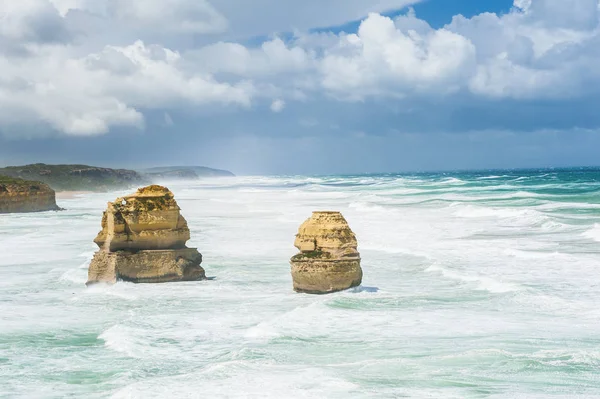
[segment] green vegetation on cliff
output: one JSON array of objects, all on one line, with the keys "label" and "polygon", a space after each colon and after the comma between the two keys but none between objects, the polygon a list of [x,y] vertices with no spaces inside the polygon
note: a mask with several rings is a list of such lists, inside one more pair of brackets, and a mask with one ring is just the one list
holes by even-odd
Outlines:
[{"label": "green vegetation on cliff", "polygon": [[25,180],[23,179],[11,177],[10,176],[0,175],[0,185],[29,185],[35,182]]},{"label": "green vegetation on cliff", "polygon": [[193,180],[203,177],[216,177],[235,176],[228,171],[196,166],[187,167],[183,166],[150,168],[140,172],[124,169],[115,169],[85,165],[51,165],[39,163],[29,165],[0,168],[0,175],[4,175],[1,179],[19,179],[43,182],[47,184],[56,191],[94,191],[98,192],[131,188],[147,185],[158,180]]},{"label": "green vegetation on cliff", "polygon": [[6,175],[5,179],[9,178],[39,181],[47,184],[56,191],[103,191],[128,188],[134,186],[147,184],[148,180],[135,171],[123,169],[114,169],[90,166],[86,165],[48,165],[42,163],[22,166],[13,166],[4,168],[0,168],[0,175]]}]

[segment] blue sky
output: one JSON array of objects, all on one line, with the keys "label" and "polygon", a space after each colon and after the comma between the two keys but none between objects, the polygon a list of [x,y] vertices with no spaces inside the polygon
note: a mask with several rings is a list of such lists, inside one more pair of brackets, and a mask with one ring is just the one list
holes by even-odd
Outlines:
[{"label": "blue sky", "polygon": [[312,174],[599,165],[600,123],[598,108],[600,45],[598,0],[537,0],[493,1],[403,0],[259,1],[249,4],[240,0],[149,0],[142,4],[134,0],[33,0],[0,4],[0,13],[6,16],[0,34],[0,164],[47,163],[83,163],[131,168],[175,164],[204,165],[228,169],[240,174]]},{"label": "blue sky", "polygon": [[468,18],[472,17],[485,12],[500,14],[505,14],[509,12],[513,6],[513,1],[507,0],[460,0],[456,1],[428,0],[414,6],[416,12],[419,17],[427,21],[432,27],[441,28],[446,24],[450,23],[453,16],[460,14]]},{"label": "blue sky", "polygon": [[[489,0],[485,1],[477,0],[426,0],[411,6],[415,11],[419,18],[425,20],[434,28],[441,28],[452,21],[453,16],[460,14],[468,18],[487,12],[499,14],[505,14],[509,12],[513,6],[513,1],[509,0]],[[360,19],[339,26],[324,28],[318,28],[317,30],[324,30],[354,32],[357,30],[362,20]],[[384,12],[382,14],[393,18],[399,15],[406,13],[406,7],[401,9]]]}]

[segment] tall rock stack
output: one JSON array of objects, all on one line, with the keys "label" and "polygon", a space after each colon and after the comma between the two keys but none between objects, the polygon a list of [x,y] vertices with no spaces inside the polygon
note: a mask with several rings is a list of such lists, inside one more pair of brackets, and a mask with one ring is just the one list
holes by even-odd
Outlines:
[{"label": "tall rock stack", "polygon": [[360,285],[362,280],[362,270],[360,264],[360,255],[357,249],[357,238],[340,212],[313,212],[312,216],[301,225],[294,244],[301,252],[290,259],[294,291],[313,294],[325,294],[340,291]]},{"label": "tall rock stack", "polygon": [[140,283],[158,283],[180,281],[193,281],[205,279],[205,270],[201,267],[202,255],[194,248],[187,248],[186,243],[190,238],[190,233],[185,219],[182,215],[172,192],[165,187],[153,185],[138,190],[135,194],[117,199],[114,203],[109,203],[102,219],[102,230],[94,241],[101,248],[95,255],[90,265],[88,275],[88,285],[96,283],[114,283],[118,280]]}]

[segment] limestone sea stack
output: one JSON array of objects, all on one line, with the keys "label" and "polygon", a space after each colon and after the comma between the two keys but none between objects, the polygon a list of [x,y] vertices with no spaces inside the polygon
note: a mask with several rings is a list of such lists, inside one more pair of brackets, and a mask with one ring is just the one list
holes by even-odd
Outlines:
[{"label": "limestone sea stack", "polygon": [[313,212],[312,216],[301,225],[294,244],[301,252],[290,259],[294,291],[312,294],[325,294],[343,290],[358,286],[362,281],[362,274],[360,254],[357,249],[357,238],[340,212],[324,211],[326,212]]},{"label": "limestone sea stack", "polygon": [[22,213],[60,210],[56,203],[55,196],[55,191],[46,184],[35,181],[30,181],[4,176],[0,176],[0,214],[5,213]]},{"label": "limestone sea stack", "polygon": [[186,243],[190,238],[190,232],[186,220],[180,213],[180,209],[172,193],[168,188],[156,185],[140,188],[135,194],[120,198],[109,204],[102,217],[102,229],[94,241],[101,248],[94,256],[89,268],[87,284],[102,283],[114,283],[119,280],[137,283],[157,283],[181,281],[193,281],[205,279],[205,270],[201,267],[202,255],[194,248],[187,248]]}]

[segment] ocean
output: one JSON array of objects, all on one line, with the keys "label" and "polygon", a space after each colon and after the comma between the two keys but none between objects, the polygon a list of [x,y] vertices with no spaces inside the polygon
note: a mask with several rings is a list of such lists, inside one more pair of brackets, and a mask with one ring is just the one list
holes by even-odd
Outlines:
[{"label": "ocean", "polygon": [[[198,247],[204,258],[203,265],[211,281],[149,285],[121,284],[86,288],[87,267],[96,248],[94,242],[106,203],[127,192],[83,194],[58,202],[67,211],[0,216],[0,398],[538,398],[600,398],[600,169],[571,169],[394,175],[243,177],[169,183],[191,228],[190,247]],[[326,296],[295,294],[292,289],[289,258],[297,252],[293,245],[298,226],[316,210],[341,210],[358,238],[364,276],[361,287]]]}]

